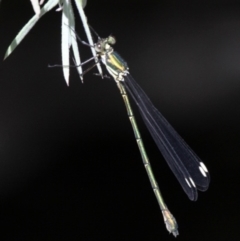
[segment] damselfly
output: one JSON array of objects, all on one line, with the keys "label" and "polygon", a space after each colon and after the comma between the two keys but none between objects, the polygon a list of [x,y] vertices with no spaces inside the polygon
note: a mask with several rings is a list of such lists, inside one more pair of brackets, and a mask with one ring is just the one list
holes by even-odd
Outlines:
[{"label": "damselfly", "polygon": [[[128,95],[129,93],[138,107],[143,120],[156,144],[164,157],[167,163],[181,185],[183,189],[188,196],[190,200],[197,200],[198,194],[197,190],[204,191],[208,189],[210,178],[207,168],[199,158],[172,127],[158,110],[154,106],[146,94],[130,75],[128,65],[112,47],[115,44],[116,40],[112,35],[106,38],[100,38],[94,30],[94,33],[98,36],[98,40],[94,45],[90,45],[79,38],[81,43],[95,49],[97,54],[98,59],[92,58],[84,62],[82,65],[90,61],[95,59],[96,62],[100,62],[104,65],[109,73],[115,81],[119,89],[126,107],[128,116],[132,126],[138,147],[141,154],[142,160],[152,187],[163,215],[167,230],[175,236],[178,236],[178,228],[176,220],[167,207],[164,201],[151,167],[150,162],[146,153],[142,139],[129,101]],[[84,72],[87,72],[97,64],[95,64]]]}]

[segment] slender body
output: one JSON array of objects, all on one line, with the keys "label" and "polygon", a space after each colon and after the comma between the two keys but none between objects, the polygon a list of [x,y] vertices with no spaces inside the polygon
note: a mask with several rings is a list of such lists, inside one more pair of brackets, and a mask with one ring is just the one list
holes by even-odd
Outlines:
[{"label": "slender body", "polygon": [[[197,156],[160,113],[153,105],[145,93],[135,81],[129,73],[129,69],[126,62],[121,58],[119,54],[115,52],[112,46],[116,42],[114,37],[110,36],[107,38],[103,39],[99,37],[97,43],[89,47],[94,47],[97,53],[99,60],[105,65],[108,72],[114,79],[119,89],[125,104],[130,122],[132,126],[138,147],[141,154],[142,160],[152,187],[163,215],[167,230],[175,236],[178,236],[178,228],[176,220],[170,212],[165,203],[161,194],[159,187],[155,178],[147,155],[144,146],[131,106],[128,97],[129,92],[138,107],[141,115],[156,144],[187,195],[192,200],[197,200],[197,190],[206,191],[209,185],[210,177],[206,167]],[[86,43],[82,41],[83,44],[87,45]]]},{"label": "slender body", "polygon": [[131,108],[127,93],[124,87],[120,81],[116,81],[121,94],[125,104],[129,118],[130,121],[134,132],[135,137],[139,150],[141,154],[142,160],[148,176],[153,190],[161,210],[163,215],[167,230],[175,236],[179,235],[178,234],[178,228],[177,223],[175,219],[168,209],[164,201],[162,196],[157,182],[155,178],[146,152],[144,146],[135,118]]}]

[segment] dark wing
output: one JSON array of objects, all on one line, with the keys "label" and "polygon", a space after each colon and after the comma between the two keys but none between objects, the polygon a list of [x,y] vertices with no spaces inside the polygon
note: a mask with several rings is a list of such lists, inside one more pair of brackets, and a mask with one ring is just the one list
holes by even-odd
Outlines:
[{"label": "dark wing", "polygon": [[210,181],[210,177],[206,166],[202,163],[200,159],[179,135],[168,122],[163,116],[154,106],[148,97],[138,84],[134,80],[131,75],[126,75],[124,79],[123,83],[127,91],[132,97],[139,109],[141,115],[156,144],[167,162],[172,171],[175,175],[184,190],[188,196],[190,200],[197,200],[198,195],[197,190],[203,191],[207,190]]}]

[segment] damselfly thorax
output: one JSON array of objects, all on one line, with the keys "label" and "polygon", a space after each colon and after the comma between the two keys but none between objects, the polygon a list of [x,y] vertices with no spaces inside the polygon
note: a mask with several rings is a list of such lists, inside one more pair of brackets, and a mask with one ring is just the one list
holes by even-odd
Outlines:
[{"label": "damselfly thorax", "polygon": [[95,49],[98,55],[99,54],[100,55],[102,63],[106,66],[107,70],[112,77],[113,77],[115,81],[124,81],[124,75],[125,77],[129,73],[129,69],[127,64],[119,54],[112,48],[111,44],[115,44],[116,40],[113,36],[109,36],[109,37],[104,39],[100,39],[95,45]]}]

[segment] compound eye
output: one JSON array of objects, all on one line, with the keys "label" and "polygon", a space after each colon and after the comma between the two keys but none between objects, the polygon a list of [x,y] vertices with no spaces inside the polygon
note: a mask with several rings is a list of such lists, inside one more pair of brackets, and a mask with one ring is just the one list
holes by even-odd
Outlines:
[{"label": "compound eye", "polygon": [[97,43],[95,47],[96,51],[100,52],[101,50],[101,44],[99,43]]},{"label": "compound eye", "polygon": [[109,36],[107,40],[107,41],[110,45],[114,45],[116,42],[116,38],[113,36]]}]

